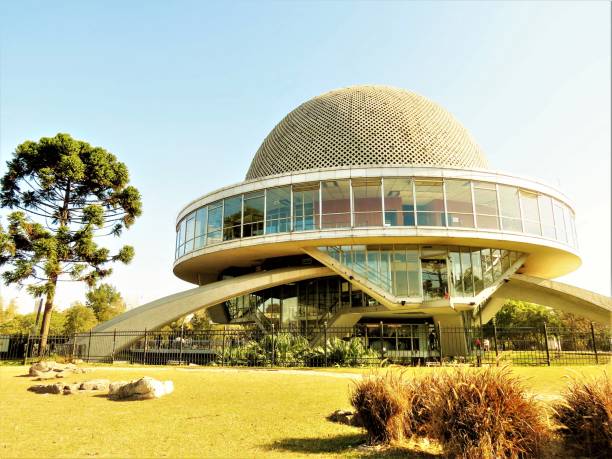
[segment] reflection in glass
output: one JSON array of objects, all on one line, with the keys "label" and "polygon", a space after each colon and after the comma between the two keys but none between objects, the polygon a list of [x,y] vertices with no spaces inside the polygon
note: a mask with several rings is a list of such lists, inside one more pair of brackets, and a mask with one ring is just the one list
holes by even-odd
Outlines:
[{"label": "reflection in glass", "polygon": [[471,259],[471,254],[470,249],[461,248],[461,258],[462,276],[464,292],[464,296],[474,296],[474,290],[472,270]]},{"label": "reflection in glass", "polygon": [[469,180],[461,180],[449,179],[445,180],[446,194],[446,201],[448,220],[449,226],[460,227],[474,227],[474,223],[471,184]]},{"label": "reflection in glass", "polygon": [[415,226],[413,186],[412,179],[408,178],[384,178],[384,192],[385,226]]},{"label": "reflection in glass", "polygon": [[240,238],[242,205],[242,196],[235,197],[224,199],[223,204],[223,241],[231,240]]},{"label": "reflection in glass", "polygon": [[454,289],[453,294],[455,296],[464,296],[464,292],[462,278],[461,256],[457,249],[449,251],[449,258],[451,266],[452,285]]},{"label": "reflection in glass", "polygon": [[491,250],[489,249],[481,249],[481,265],[484,284],[484,287],[490,287],[493,283],[493,270]]},{"label": "reflection in glass", "polygon": [[354,227],[382,226],[382,209],[381,182],[381,178],[367,178],[365,179],[352,179],[354,219]]},{"label": "reflection in glass", "polygon": [[291,194],[291,189],[290,185],[285,187],[273,188],[267,190],[266,197],[266,233],[278,233],[290,231]]},{"label": "reflection in glass", "polygon": [[206,245],[206,231],[207,211],[207,207],[203,207],[197,210],[195,220],[195,238],[194,249],[196,250],[201,248]]},{"label": "reflection in glass", "polygon": [[293,199],[294,231],[303,231],[317,229],[319,228],[319,182],[303,184],[293,186]]},{"label": "reflection in glass", "polygon": [[221,201],[216,201],[218,202],[213,203],[208,206],[207,238],[208,245],[217,242],[221,242],[222,238],[222,214],[223,210]]},{"label": "reflection in glass", "polygon": [[444,214],[443,186],[441,180],[415,180],[416,197],[417,219],[417,224],[423,226],[446,226]]},{"label": "reflection in glass", "polygon": [[322,182],[322,228],[342,228],[351,226],[350,203],[350,180],[332,180]]},{"label": "reflection in glass", "polygon": [[421,263],[423,284],[423,296],[424,300],[441,299],[448,298],[448,284],[447,279],[448,277],[446,263],[446,259],[421,259]]},{"label": "reflection in glass", "polygon": [[474,249],[471,251],[472,271],[474,284],[475,294],[480,293],[484,288],[484,278],[482,270],[482,262],[481,253],[479,249]]},{"label": "reflection in glass", "polygon": [[244,195],[243,226],[243,237],[262,235],[264,230],[264,191],[258,191],[256,192]]}]

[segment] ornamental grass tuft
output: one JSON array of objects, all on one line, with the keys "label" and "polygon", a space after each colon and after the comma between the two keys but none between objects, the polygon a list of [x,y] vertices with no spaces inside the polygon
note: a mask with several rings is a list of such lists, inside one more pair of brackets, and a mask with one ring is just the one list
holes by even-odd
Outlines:
[{"label": "ornamental grass tuft", "polygon": [[568,445],[579,450],[590,457],[605,458],[612,457],[612,379],[605,373],[601,376],[583,380],[572,378],[563,393],[564,400],[556,408],[555,418],[561,426],[560,432],[564,435]]}]

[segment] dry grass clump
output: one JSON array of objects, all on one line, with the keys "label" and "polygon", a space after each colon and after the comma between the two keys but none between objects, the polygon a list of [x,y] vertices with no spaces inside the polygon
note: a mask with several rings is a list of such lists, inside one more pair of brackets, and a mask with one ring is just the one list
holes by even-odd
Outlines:
[{"label": "dry grass clump", "polygon": [[415,436],[427,437],[439,441],[447,454],[475,459],[533,457],[540,453],[541,447],[550,435],[545,412],[535,400],[528,396],[520,379],[513,375],[508,368],[474,371],[458,370],[427,375],[423,377],[405,380],[402,376],[372,376],[357,383],[351,400],[366,430],[370,443],[388,443]]},{"label": "dry grass clump", "polygon": [[442,443],[449,454],[482,459],[505,457],[509,458],[537,456],[541,451],[542,444],[551,436],[544,410],[537,401],[528,395],[520,378],[513,375],[508,367],[500,369],[490,368],[478,371],[457,370],[439,374],[437,383],[431,385],[432,391],[425,400],[426,409],[429,413],[430,419],[427,429],[429,435]]},{"label": "dry grass clump", "polygon": [[561,430],[570,445],[587,453],[589,457],[612,457],[612,379],[605,373],[602,377],[583,380],[571,379],[563,394],[565,400],[557,406],[555,418],[561,425]]},{"label": "dry grass clump", "polygon": [[406,400],[404,395],[402,377],[389,372],[383,376],[376,376],[372,375],[357,382],[351,395],[351,403],[368,435],[368,443],[373,444],[395,442],[404,438],[404,416],[407,411]]}]

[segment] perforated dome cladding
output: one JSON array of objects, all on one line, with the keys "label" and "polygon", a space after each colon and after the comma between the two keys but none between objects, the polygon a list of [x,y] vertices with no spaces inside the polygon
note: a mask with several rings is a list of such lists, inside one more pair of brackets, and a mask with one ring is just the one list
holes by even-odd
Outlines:
[{"label": "perforated dome cladding", "polygon": [[417,166],[444,166],[464,168],[488,168],[486,158],[467,130],[446,110],[422,96],[400,89],[382,86],[355,86],[336,90],[318,96],[304,103],[288,114],[268,135],[256,153],[246,176],[247,180],[283,173],[313,169],[347,166],[383,166],[394,165]]}]

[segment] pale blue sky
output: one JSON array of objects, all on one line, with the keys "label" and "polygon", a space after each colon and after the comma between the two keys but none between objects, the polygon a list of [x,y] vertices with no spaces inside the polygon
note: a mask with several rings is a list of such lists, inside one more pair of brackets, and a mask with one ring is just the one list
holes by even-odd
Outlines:
[{"label": "pale blue sky", "polygon": [[[49,2],[3,2],[0,6],[0,174],[17,143],[64,131],[112,151],[129,166],[133,183],[143,194],[144,214],[121,241],[136,246],[136,259],[130,267],[118,267],[111,280],[133,305],[190,287],[172,275],[175,215],[184,204],[207,191],[243,180],[251,158],[268,132],[285,114],[305,100],[333,88],[365,83],[388,84],[421,93],[451,111],[471,132],[484,149],[493,168],[543,179],[559,187],[575,201],[583,267],[561,280],[610,295],[610,4],[606,2],[345,2],[61,1]],[[64,284],[57,295],[62,307],[82,298],[84,289]],[[22,310],[31,310],[32,301],[20,293]],[[5,300],[18,294],[14,289],[1,286]]]}]

